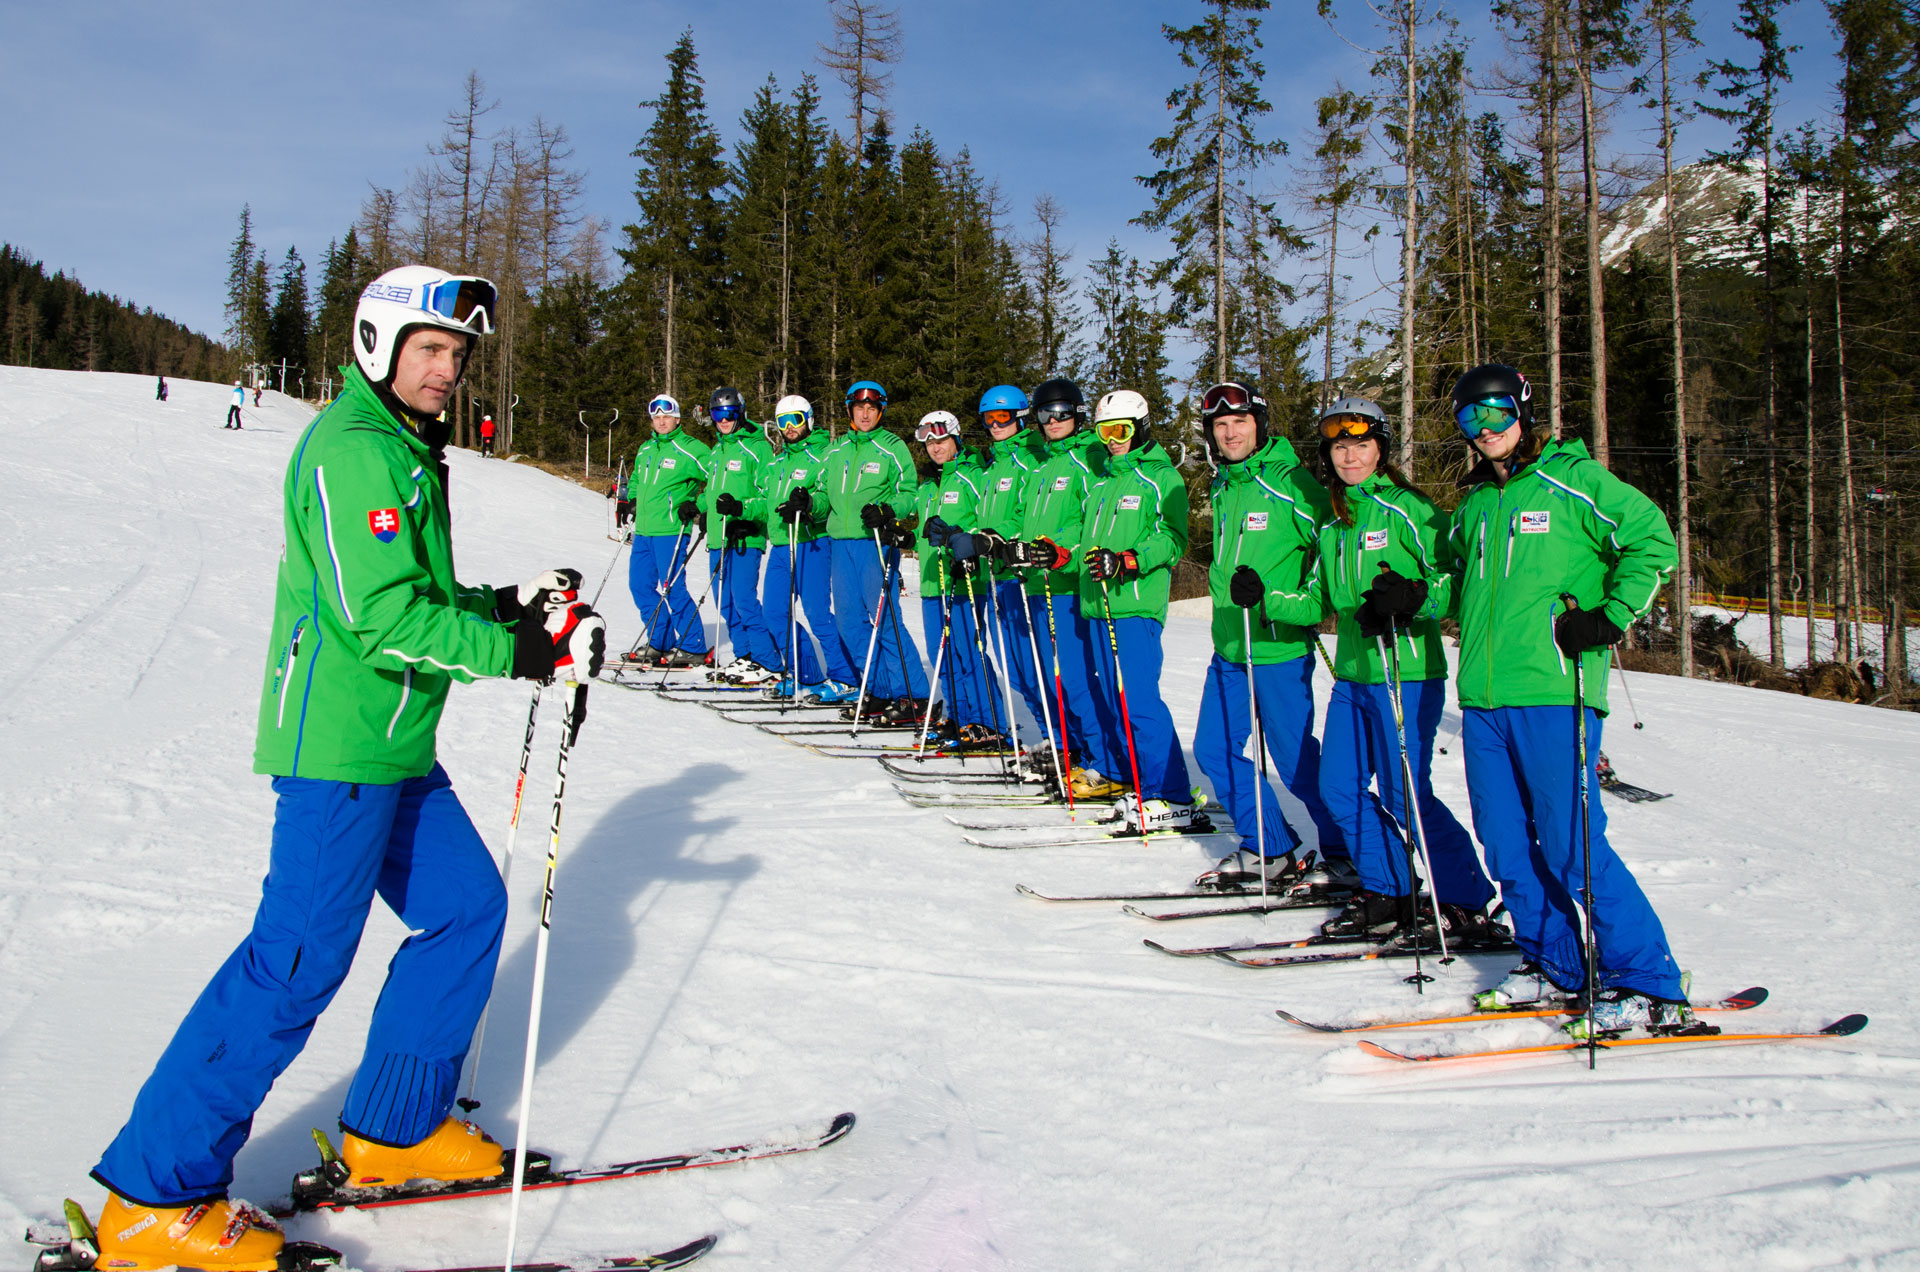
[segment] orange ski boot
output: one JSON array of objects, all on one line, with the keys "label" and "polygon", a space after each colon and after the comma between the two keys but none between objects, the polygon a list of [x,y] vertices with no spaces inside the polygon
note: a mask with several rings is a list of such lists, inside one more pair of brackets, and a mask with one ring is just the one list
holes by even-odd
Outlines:
[{"label": "orange ski boot", "polygon": [[137,1272],[176,1267],[204,1269],[208,1272],[275,1272],[286,1240],[277,1223],[244,1202],[221,1200],[174,1208],[149,1207],[109,1194],[96,1229],[100,1253],[94,1267],[109,1272]]},{"label": "orange ski boot", "polygon": [[394,1147],[367,1140],[347,1131],[340,1154],[348,1169],[348,1187],[397,1186],[415,1179],[446,1182],[489,1178],[505,1173],[504,1148],[474,1124],[449,1117],[429,1137],[412,1146]]}]

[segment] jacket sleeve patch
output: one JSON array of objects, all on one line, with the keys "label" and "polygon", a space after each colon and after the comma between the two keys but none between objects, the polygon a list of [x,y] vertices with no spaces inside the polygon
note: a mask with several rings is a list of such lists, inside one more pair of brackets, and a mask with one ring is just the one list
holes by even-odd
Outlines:
[{"label": "jacket sleeve patch", "polygon": [[369,528],[375,538],[383,544],[392,542],[396,537],[399,526],[399,511],[397,507],[368,511]]}]

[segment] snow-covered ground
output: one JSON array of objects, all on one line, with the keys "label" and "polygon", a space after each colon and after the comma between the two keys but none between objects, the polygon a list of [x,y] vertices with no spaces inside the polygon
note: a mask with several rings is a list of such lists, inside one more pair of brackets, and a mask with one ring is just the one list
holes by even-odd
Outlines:
[{"label": "snow-covered ground", "polygon": [[[1314,913],[1150,926],[1107,905],[1042,905],[1013,890],[1178,886],[1205,864],[1199,844],[992,852],[967,846],[939,812],[911,810],[869,760],[825,760],[692,705],[600,688],[571,766],[533,1138],[570,1164],[701,1146],[849,1108],[861,1118],[848,1140],[804,1157],[528,1197],[520,1253],[533,1258],[659,1247],[715,1230],[714,1269],[1420,1269],[1920,1267],[1920,1039],[1912,1004],[1920,721],[1909,715],[1648,675],[1633,683],[1644,732],[1610,723],[1605,745],[1625,779],[1678,794],[1656,805],[1607,804],[1614,841],[1648,888],[1701,997],[1766,984],[1774,998],[1740,1023],[1801,1028],[1863,1010],[1871,1028],[1836,1043],[1602,1055],[1596,1073],[1574,1058],[1402,1067],[1276,1021],[1274,1006],[1326,1018],[1454,1004],[1498,975],[1503,957],[1461,959],[1418,999],[1392,964],[1262,972],[1159,955],[1138,942],[1306,934]],[[263,867],[273,800],[249,762],[279,533],[280,474],[308,409],[278,397],[224,433],[225,387],[177,381],[163,406],[144,377],[0,370],[0,1129],[0,1232],[101,1195],[86,1176],[179,1017],[248,924]],[[601,497],[536,471],[459,452],[451,458],[459,569],[468,581],[513,580],[566,561],[596,580],[614,554]],[[259,1113],[236,1191],[268,1198],[313,1157],[308,1127],[332,1128],[399,923],[378,909],[353,976]],[[555,721],[544,721],[479,1091],[484,1125],[514,1131]],[[294,1235],[335,1244],[366,1270],[498,1260],[506,1203],[470,1202],[297,1221]],[[500,681],[455,690],[441,732],[443,759],[489,843],[503,847],[527,689]],[[1166,691],[1181,722],[1192,721],[1208,649],[1203,618],[1169,623]],[[638,624],[620,572],[602,600],[618,643]],[[1459,747],[1437,761],[1440,792],[1465,816]],[[1541,1040],[1550,1026],[1516,1020],[1458,1036]]]}]

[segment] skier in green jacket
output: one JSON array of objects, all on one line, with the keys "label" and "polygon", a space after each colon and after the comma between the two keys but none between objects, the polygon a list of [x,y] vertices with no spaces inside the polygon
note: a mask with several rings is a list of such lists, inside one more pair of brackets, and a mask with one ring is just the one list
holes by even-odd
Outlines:
[{"label": "skier in green jacket", "polygon": [[978,456],[962,446],[962,425],[952,411],[936,410],[924,414],[915,429],[915,439],[924,445],[929,459],[940,468],[938,481],[921,484],[918,497],[918,561],[924,637],[928,648],[935,650],[940,675],[934,689],[947,701],[944,726],[962,749],[998,749],[1006,744],[1000,723],[1004,712],[984,646],[975,599],[979,596],[981,565],[972,536],[956,528],[974,520],[984,488],[983,467]]},{"label": "skier in green jacket", "polygon": [[[1201,425],[1217,470],[1212,487],[1214,542],[1209,576],[1214,653],[1209,663],[1193,745],[1195,759],[1221,803],[1232,811],[1243,844],[1198,881],[1203,886],[1247,886],[1261,879],[1282,889],[1306,882],[1329,883],[1335,866],[1346,871],[1344,838],[1319,796],[1320,747],[1314,736],[1313,673],[1321,602],[1312,581],[1317,529],[1327,510],[1326,491],[1300,464],[1288,439],[1270,434],[1267,401],[1254,387],[1231,381],[1209,387],[1201,398]],[[1277,800],[1247,752],[1255,727],[1250,697],[1257,703],[1259,730],[1280,782],[1307,808],[1326,865],[1310,871],[1300,852],[1303,838],[1283,817]]]},{"label": "skier in green jacket", "polygon": [[779,652],[763,619],[759,593],[762,558],[768,541],[768,510],[761,487],[761,472],[772,459],[772,446],[746,415],[744,400],[737,389],[722,386],[711,395],[708,411],[717,438],[709,456],[711,479],[696,503],[707,515],[710,578],[717,579],[714,595],[736,657],[711,674],[716,680],[745,685],[769,684],[778,678]]},{"label": "skier in green jacket", "polygon": [[277,798],[270,861],[252,930],[199,996],[136,1098],[131,1116],[92,1174],[111,1191],[98,1225],[101,1268],[152,1269],[178,1265],[221,1272],[274,1267],[285,1238],[255,1211],[228,1203],[234,1159],[270,1086],[302,1049],[317,1018],[346,977],[376,893],[413,932],[392,960],[341,1115],[348,1183],[486,1178],[504,1173],[502,1146],[449,1114],[472,1033],[490,994],[506,907],[498,870],[436,759],[435,733],[449,684],[488,677],[588,679],[604,652],[604,623],[575,598],[579,573],[552,569],[517,587],[462,587],[453,577],[442,412],[459,385],[473,341],[492,330],[495,290],[489,282],[411,265],[382,274],[362,292],[355,314],[354,365],[344,368],[345,388],[297,441],[284,483],[285,538],[257,732],[255,771],[271,776]]},{"label": "skier in green jacket", "polygon": [[711,450],[705,443],[684,434],[678,400],[665,392],[651,400],[648,410],[652,434],[638,447],[630,469],[629,494],[636,512],[628,570],[630,592],[647,625],[626,656],[626,662],[671,669],[700,666],[709,660],[704,625],[686,585],[687,566],[696,547],[695,523],[700,513],[699,499],[711,473]]},{"label": "skier in green jacket", "polygon": [[[1415,829],[1434,873],[1430,882],[1451,945],[1504,944],[1508,935],[1483,914],[1493,895],[1468,833],[1431,788],[1431,760],[1449,674],[1439,626],[1454,592],[1439,544],[1447,517],[1386,458],[1392,430],[1377,403],[1347,396],[1331,403],[1319,417],[1320,450],[1333,506],[1319,528],[1318,586],[1338,624],[1335,677],[1321,750],[1320,790],[1350,849],[1360,889],[1344,912],[1321,926],[1328,936],[1432,940],[1433,912],[1418,905],[1405,834]],[[1409,810],[1401,754],[1411,769],[1415,806]],[[1403,730],[1396,730],[1395,681]]]},{"label": "skier in green jacket", "polygon": [[1135,788],[1116,807],[1129,826],[1147,831],[1195,829],[1206,821],[1196,814],[1187,768],[1170,712],[1159,692],[1163,634],[1173,566],[1185,553],[1188,541],[1188,501],[1184,481],[1150,431],[1149,408],[1142,394],[1120,389],[1102,396],[1094,413],[1094,431],[1108,451],[1108,475],[1091,489],[1082,534],[1081,604],[1092,620],[1094,644],[1107,652],[1100,678],[1120,734],[1107,739],[1104,752],[1126,763]]},{"label": "skier in green jacket", "polygon": [[[1693,1019],[1664,929],[1636,880],[1608,843],[1597,773],[1611,647],[1657,599],[1677,558],[1672,532],[1652,501],[1590,459],[1578,440],[1542,442],[1535,430],[1531,385],[1514,367],[1489,363],[1462,374],[1452,394],[1458,424],[1478,460],[1447,532],[1461,640],[1457,692],[1463,711],[1466,772],[1476,831],[1525,960],[1482,1000],[1487,1006],[1569,1002],[1584,992],[1590,974],[1598,991],[1575,1028],[1610,1032],[1641,1027],[1684,1029]],[[1595,961],[1587,964],[1578,909],[1590,855],[1592,898],[1588,921]],[[1585,698],[1577,704],[1575,666]]]},{"label": "skier in green jacket", "polygon": [[[801,697],[819,703],[834,704],[854,701],[858,674],[834,623],[830,587],[832,550],[823,532],[828,510],[824,459],[829,440],[814,427],[814,410],[806,397],[788,394],[776,403],[774,422],[784,448],[763,470],[763,501],[772,518],[770,547],[764,583],[763,610],[767,626],[781,653],[784,678],[774,692],[777,697],[795,697],[796,686]],[[812,647],[816,640],[824,654],[824,670]],[[796,611],[805,613],[804,627]]]}]

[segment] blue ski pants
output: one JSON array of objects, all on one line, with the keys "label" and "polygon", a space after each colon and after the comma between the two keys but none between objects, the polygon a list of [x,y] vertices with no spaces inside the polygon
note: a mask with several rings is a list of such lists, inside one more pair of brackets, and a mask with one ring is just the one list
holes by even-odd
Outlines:
[{"label": "blue ski pants", "polygon": [[[763,620],[780,655],[779,667],[790,670],[788,643],[796,625],[798,630],[800,686],[815,685],[824,677],[842,684],[854,684],[859,678],[853,659],[847,654],[834,618],[831,594],[831,549],[829,540],[818,539],[793,545],[777,544],[769,548],[763,588]],[[796,594],[805,620],[796,624],[791,613],[791,602]],[[813,646],[818,641],[822,654],[816,655]]]},{"label": "blue ski pants", "polygon": [[[927,648],[935,650],[939,669],[937,691],[947,704],[947,718],[957,725],[978,724],[993,728],[998,714],[989,710],[981,695],[981,686],[990,682],[991,673],[982,673],[983,656],[973,612],[964,601],[944,596],[922,597],[923,630]],[[944,653],[940,653],[944,627],[947,641]]]},{"label": "blue ski pants", "polygon": [[722,551],[709,549],[709,569],[714,580],[719,612],[726,625],[734,655],[747,657],[764,668],[778,669],[781,655],[765,625],[759,594],[763,549],[734,547]]},{"label": "blue ski pants", "polygon": [[[1320,787],[1322,798],[1340,827],[1364,889],[1390,896],[1405,896],[1413,889],[1403,837],[1406,797],[1389,686],[1336,680],[1331,696],[1321,748]],[[1493,898],[1494,889],[1481,867],[1470,835],[1431,787],[1431,763],[1435,738],[1445,700],[1445,678],[1402,682],[1402,704],[1418,811],[1433,874],[1434,894],[1440,901],[1479,911]]]},{"label": "blue ski pants", "polygon": [[[1578,911],[1584,873],[1575,710],[1571,705],[1466,709],[1463,734],[1467,778],[1476,833],[1486,850],[1488,868],[1498,883],[1520,948],[1562,989],[1583,990],[1585,979]],[[1672,1000],[1682,998],[1682,981],[1661,923],[1636,880],[1608,843],[1603,801],[1595,768],[1601,747],[1601,718],[1588,709],[1586,786],[1590,830],[1594,936],[1598,949],[1596,980],[1602,988],[1617,986]]]},{"label": "blue ski pants", "polygon": [[[1117,726],[1110,717],[1105,697],[1099,692],[1091,626],[1078,609],[1076,596],[1035,594],[1028,589],[1029,614],[1040,651],[1039,674],[1051,681],[1057,643],[1060,683],[1052,693],[1064,693],[1069,763],[1116,777],[1128,771],[1124,758],[1118,760],[1107,752],[1105,741]],[[1061,703],[1054,702],[1052,726],[1057,735],[1061,727]],[[1049,623],[1049,602],[1053,614]]]},{"label": "blue ski pants", "polygon": [[1029,741],[1037,740],[1038,747],[1045,747],[1046,728],[1042,722],[1049,714],[1050,692],[1041,689],[1033,657],[1035,644],[1032,640],[1028,609],[1019,579],[1004,579],[992,584],[990,610],[1014,692],[1026,705],[1035,727]]},{"label": "blue ski pants", "polygon": [[687,589],[685,565],[691,551],[691,533],[681,536],[635,536],[630,553],[629,585],[633,600],[647,625],[648,646],[662,652],[677,650],[703,655],[707,649],[704,628],[697,609]]},{"label": "blue ski pants", "polygon": [[[842,641],[858,669],[872,644],[874,661],[867,684],[868,699],[926,698],[928,694],[926,678],[920,656],[899,617],[900,585],[897,548],[886,555],[887,568],[872,538],[864,539],[832,539],[832,591],[834,616]],[[877,615],[879,623],[878,640],[872,640]],[[886,594],[881,607],[883,578],[886,583]],[[906,679],[902,683],[903,663]]]},{"label": "blue ski pants", "polygon": [[[1183,804],[1192,799],[1189,773],[1170,712],[1160,694],[1163,623],[1155,618],[1139,616],[1092,620],[1093,639],[1107,655],[1099,677],[1104,697],[1109,697],[1116,732],[1104,741],[1117,769],[1106,776],[1129,782],[1133,776],[1132,757],[1137,755],[1141,800],[1158,798]],[[1134,749],[1129,752],[1127,734],[1129,725]],[[1121,704],[1122,680],[1124,684],[1124,710]]]},{"label": "blue ski pants", "polygon": [[424,1140],[449,1115],[471,1036],[491,991],[507,902],[495,863],[460,804],[441,766],[422,777],[380,785],[279,777],[269,869],[251,931],[203,989],[137,1096],[131,1114],[92,1174],[121,1197],[162,1208],[225,1195],[233,1176],[232,1161],[251,1131],[252,1117],[275,1080],[301,1051],[316,1021],[346,977],[376,894],[413,930],[391,961],[340,1121],[360,1137],[400,1147]]},{"label": "blue ski pants", "polygon": [[[1265,837],[1262,856],[1285,856],[1300,850],[1304,840],[1285,819],[1272,789],[1259,777],[1256,752],[1248,745],[1252,730],[1246,664],[1228,661],[1215,652],[1210,661],[1194,738],[1194,758],[1241,832],[1243,851],[1254,852],[1256,830],[1254,792],[1259,790]],[[1318,795],[1320,750],[1313,736],[1315,709],[1312,691],[1313,658],[1307,657],[1254,666],[1253,688],[1273,774],[1306,808],[1323,854],[1338,857],[1346,852],[1339,827]]]}]

